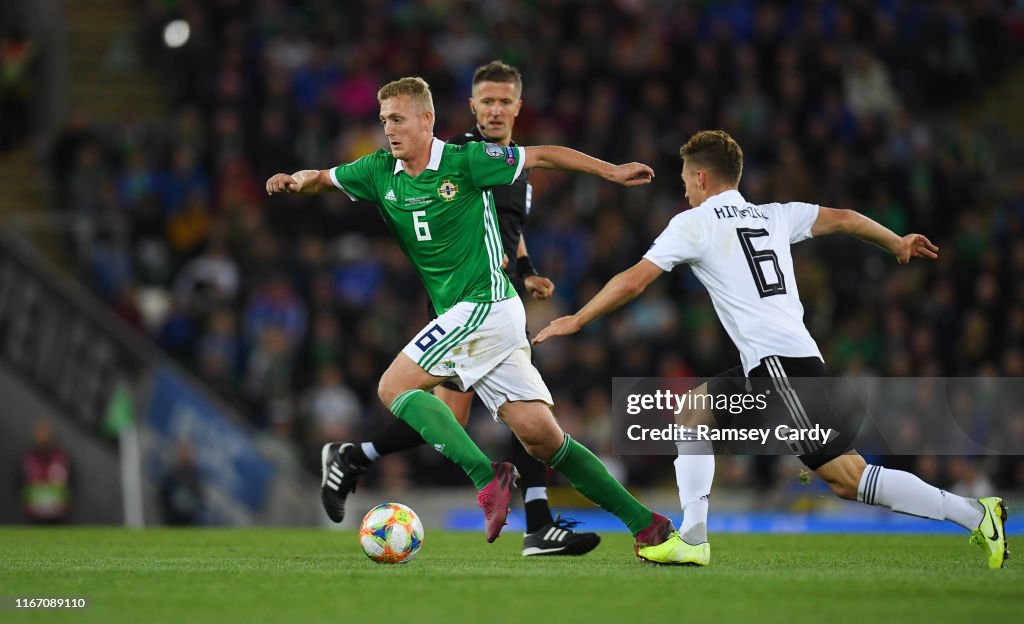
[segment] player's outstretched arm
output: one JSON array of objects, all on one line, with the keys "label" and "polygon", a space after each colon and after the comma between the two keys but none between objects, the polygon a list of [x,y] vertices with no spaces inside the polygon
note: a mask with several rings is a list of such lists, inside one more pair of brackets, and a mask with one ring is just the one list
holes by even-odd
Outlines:
[{"label": "player's outstretched arm", "polygon": [[816,237],[836,233],[844,233],[874,244],[892,253],[900,264],[906,264],[912,258],[937,259],[939,248],[923,235],[914,233],[900,237],[889,229],[866,216],[851,210],[826,208],[821,206],[811,230],[812,235]]},{"label": "player's outstretched arm", "polygon": [[301,170],[293,174],[277,173],[266,181],[266,191],[269,196],[275,193],[312,194],[335,191],[339,190],[330,179],[330,172],[326,170]]},{"label": "player's outstretched arm", "polygon": [[556,319],[538,333],[532,344],[540,344],[553,337],[577,333],[582,327],[629,302],[638,296],[656,279],[665,271],[646,259],[642,259],[639,263],[615,276],[587,303],[576,314]]},{"label": "player's outstretched arm", "polygon": [[570,148],[559,146],[536,146],[524,148],[526,156],[524,164],[525,169],[542,168],[580,172],[598,176],[627,187],[647,184],[651,182],[654,176],[653,169],[647,165],[634,162],[621,165],[615,165]]}]

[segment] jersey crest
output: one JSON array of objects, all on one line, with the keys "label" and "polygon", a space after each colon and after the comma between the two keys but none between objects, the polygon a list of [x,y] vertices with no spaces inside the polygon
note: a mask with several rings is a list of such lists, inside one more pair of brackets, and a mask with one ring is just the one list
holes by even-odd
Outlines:
[{"label": "jersey crest", "polygon": [[458,186],[451,181],[446,179],[441,184],[438,189],[438,194],[446,201],[452,201],[459,191]]}]

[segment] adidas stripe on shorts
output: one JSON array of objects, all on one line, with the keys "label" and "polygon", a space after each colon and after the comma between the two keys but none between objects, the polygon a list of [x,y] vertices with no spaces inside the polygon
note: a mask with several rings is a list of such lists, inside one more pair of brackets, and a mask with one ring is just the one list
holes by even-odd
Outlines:
[{"label": "adidas stripe on shorts", "polygon": [[[712,394],[752,393],[766,395],[766,408],[762,410],[747,410],[741,414],[733,414],[726,410],[712,410],[718,427],[775,427],[779,425],[802,429],[811,429],[815,424],[824,429],[831,428],[835,432],[826,444],[809,440],[787,442],[790,452],[796,455],[812,471],[852,449],[859,423],[849,422],[835,413],[828,396],[828,387],[823,361],[816,357],[794,358],[769,355],[745,376],[741,367],[735,367],[708,380],[708,392]],[[751,453],[741,444],[731,445],[727,447],[736,454]],[[766,447],[760,446],[754,451],[764,453]]]},{"label": "adidas stripe on shorts", "polygon": [[500,301],[484,303],[461,302],[431,321],[401,351],[431,375],[450,378],[462,391],[472,387],[497,420],[497,409],[507,401],[538,400],[553,405],[551,394],[531,360],[531,348],[525,330],[525,312],[519,296]]}]

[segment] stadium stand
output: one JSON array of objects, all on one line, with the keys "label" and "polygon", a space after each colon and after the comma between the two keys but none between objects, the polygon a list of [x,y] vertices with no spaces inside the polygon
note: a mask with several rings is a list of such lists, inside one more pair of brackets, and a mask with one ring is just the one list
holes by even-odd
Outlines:
[{"label": "stadium stand", "polygon": [[[690,3],[650,2],[524,4],[397,2],[382,13],[375,2],[216,1],[147,3],[137,25],[145,58],[167,88],[168,115],[157,121],[91,119],[74,115],[51,144],[52,177],[59,182],[53,209],[75,225],[66,238],[71,263],[94,292],[262,428],[290,442],[296,456],[308,460],[331,431],[372,432],[389,417],[376,399],[376,379],[390,358],[425,321],[425,304],[408,305],[409,294],[424,291],[372,208],[338,196],[297,201],[265,198],[261,184],[272,173],[348,162],[381,146],[375,94],[378,85],[403,75],[421,75],[431,83],[439,110],[436,135],[447,139],[471,124],[466,104],[473,67],[497,57],[520,66],[524,75],[524,107],[515,132],[521,144],[567,144],[611,161],[636,160],[651,164],[660,175],[648,188],[625,191],[590,180],[548,173],[533,176],[535,210],[525,232],[535,264],[559,285],[553,301],[528,305],[531,328],[575,309],[610,277],[639,258],[670,217],[684,207],[677,149],[693,131],[724,127],[746,148],[746,168],[741,189],[751,201],[789,198],[860,210],[898,231],[924,231],[943,249],[939,263],[883,272],[883,254],[851,249],[857,242],[806,243],[795,255],[809,324],[834,375],[931,376],[1024,376],[1024,183],[1019,138],[1024,33],[1021,11],[1000,2],[851,1]],[[572,435],[609,454],[608,383],[612,376],[687,376],[723,371],[738,359],[698,282],[682,270],[621,313],[556,348],[539,349],[539,365],[555,395],[561,422]],[[430,451],[391,458],[380,479],[421,484],[462,481]],[[654,484],[672,478],[663,458],[623,458],[631,485]],[[1000,488],[1024,487],[1024,461],[989,457],[982,466]],[[721,472],[738,483],[773,483],[773,461],[754,461]],[[950,462],[905,458],[935,482],[951,484],[958,474]],[[163,43],[162,28],[178,17],[192,29],[186,45],[171,49]],[[478,436],[499,445],[505,434],[474,417]],[[339,414],[318,413],[311,396],[336,396]]]}]

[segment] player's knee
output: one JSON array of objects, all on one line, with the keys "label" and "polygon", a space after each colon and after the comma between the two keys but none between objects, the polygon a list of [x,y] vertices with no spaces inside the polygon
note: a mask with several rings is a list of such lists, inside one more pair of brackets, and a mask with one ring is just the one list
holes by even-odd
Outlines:
[{"label": "player's knee", "polygon": [[536,457],[536,452],[541,452],[546,442],[544,434],[541,428],[532,423],[519,425],[515,430],[515,434],[526,449],[531,455]]},{"label": "player's knee", "polygon": [[554,429],[538,419],[517,422],[513,431],[526,451],[533,457],[544,462],[548,461],[557,451],[562,441],[562,436],[556,425]]},{"label": "player's knee", "polygon": [[[700,425],[711,425],[715,423],[711,412],[706,406],[703,401],[695,401],[691,400],[684,403],[681,410],[676,414],[676,423],[685,427],[696,427]],[[700,397],[708,394],[707,385],[706,383],[690,391],[690,395]]]},{"label": "player's knee", "polygon": [[550,445],[547,445],[542,442],[535,442],[529,443],[521,440],[521,442],[524,448],[529,455],[539,461],[546,462],[555,454],[550,451]]},{"label": "player's knee", "polygon": [[384,405],[389,408],[401,392],[397,389],[389,372],[385,372],[379,381],[377,390],[378,396]]}]

